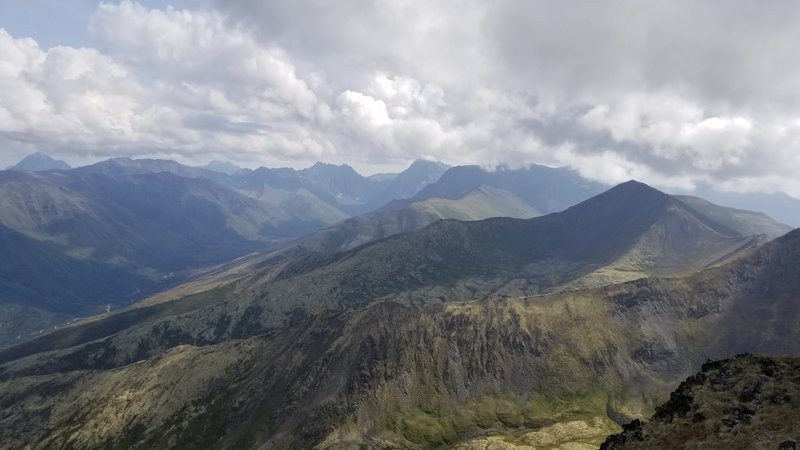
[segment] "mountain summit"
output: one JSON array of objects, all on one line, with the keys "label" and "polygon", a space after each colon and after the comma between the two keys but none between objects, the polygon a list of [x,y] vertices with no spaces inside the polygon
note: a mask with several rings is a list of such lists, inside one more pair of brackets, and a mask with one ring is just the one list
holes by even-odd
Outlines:
[{"label": "mountain summit", "polygon": [[26,157],[15,165],[8,168],[8,170],[27,171],[35,171],[64,170],[69,170],[71,167],[64,161],[55,159],[45,153],[37,152]]},{"label": "mountain summit", "polygon": [[207,170],[215,172],[222,173],[226,175],[233,175],[242,171],[244,169],[236,165],[227,161],[214,160],[203,166],[200,168]]}]

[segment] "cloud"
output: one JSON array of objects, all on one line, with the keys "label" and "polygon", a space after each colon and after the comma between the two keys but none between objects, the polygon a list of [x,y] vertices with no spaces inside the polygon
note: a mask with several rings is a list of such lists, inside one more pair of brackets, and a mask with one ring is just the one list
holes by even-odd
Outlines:
[{"label": "cloud", "polygon": [[216,157],[252,164],[303,164],[314,160],[400,166],[419,156],[455,163],[519,166],[532,163],[566,165],[607,184],[635,178],[663,187],[689,187],[699,183],[742,189],[783,190],[800,196],[800,116],[800,64],[795,63],[793,43],[800,39],[800,5],[790,1],[767,5],[742,0],[698,3],[686,0],[626,1],[603,3],[576,0],[560,2],[505,0],[403,0],[394,2],[295,0],[204,0],[191,9],[152,9],[131,1],[100,4],[89,22],[95,48],[39,48],[35,41],[0,34],[0,99],[0,141],[6,148],[54,150],[67,160],[70,154],[162,154],[199,162]]},{"label": "cloud", "polygon": [[23,152],[34,146],[57,154],[69,153],[90,154],[98,157],[140,154],[176,155],[191,160],[204,161],[209,155],[236,151],[237,159],[257,161],[325,158],[336,151],[323,132],[332,114],[326,103],[319,101],[306,81],[298,77],[293,64],[277,47],[262,45],[249,34],[226,24],[222,15],[212,11],[149,10],[136,3],[126,1],[119,4],[101,4],[91,19],[91,27],[102,49],[59,47],[42,50],[32,39],[16,39],[0,29],[0,50],[6,56],[0,71],[1,88],[0,117],[6,118],[0,126],[0,139]]},{"label": "cloud", "polygon": [[0,29],[0,51],[6,56],[0,70],[0,85],[2,100],[0,110],[7,119],[0,123],[0,131],[4,136],[34,142],[69,143],[84,144],[89,136],[94,133],[107,134],[118,139],[130,129],[129,113],[138,106],[136,100],[125,94],[125,90],[136,91],[135,83],[129,78],[126,69],[93,49],[62,47],[54,47],[44,52],[32,39],[14,39],[4,30]]},{"label": "cloud", "polygon": [[135,3],[123,2],[119,5],[101,4],[92,19],[91,28],[105,46],[113,51],[117,57],[130,63],[155,76],[162,94],[172,93],[174,102],[190,108],[202,108],[229,115],[251,110],[259,116],[274,118],[296,115],[312,120],[327,114],[305,81],[299,78],[289,58],[277,47],[259,44],[249,33],[226,25],[223,17],[212,11],[149,10]]},{"label": "cloud", "polygon": [[[346,108],[342,117],[351,121],[353,92],[387,110],[379,126],[353,121],[357,136],[378,146],[406,144],[386,135],[411,121],[421,121],[440,131],[430,135],[426,151],[451,162],[530,163],[566,164],[610,183],[632,176],[660,185],[689,185],[701,181],[719,184],[728,177],[766,177],[795,162],[783,149],[797,147],[795,134],[782,132],[796,122],[800,65],[793,64],[793,44],[800,36],[796,25],[800,7],[788,1],[771,7],[744,1],[703,3],[663,0],[645,4],[631,0],[604,4],[582,1],[559,2],[503,0],[494,2],[405,0],[387,5],[370,2],[268,1],[228,0],[211,2],[237,22],[251,26],[262,41],[278,43],[305,62],[299,64],[326,74],[330,89],[341,95],[335,105]],[[417,86],[436,85],[442,102],[431,112],[399,105],[394,116],[390,99],[375,89],[377,73],[384,80],[411,79]],[[794,178],[782,177],[781,188],[800,192]],[[406,147],[391,154],[413,154],[417,149]]]}]

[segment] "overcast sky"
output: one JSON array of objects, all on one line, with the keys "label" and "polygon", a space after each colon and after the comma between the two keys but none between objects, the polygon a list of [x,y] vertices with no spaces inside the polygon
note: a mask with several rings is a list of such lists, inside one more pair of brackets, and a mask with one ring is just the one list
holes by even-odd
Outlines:
[{"label": "overcast sky", "polygon": [[612,183],[634,178],[662,187],[689,187],[702,180],[726,189],[778,190],[800,195],[800,11],[800,1],[654,1],[413,0],[381,1],[265,0],[196,0],[99,3],[86,0],[0,0],[0,166],[8,166],[30,151],[43,151],[76,164],[114,156],[166,157],[193,164],[222,159],[248,166],[306,166],[317,160],[350,164],[365,173],[401,168],[417,158],[437,159],[448,163],[519,166],[532,163],[570,166],[590,178]]}]

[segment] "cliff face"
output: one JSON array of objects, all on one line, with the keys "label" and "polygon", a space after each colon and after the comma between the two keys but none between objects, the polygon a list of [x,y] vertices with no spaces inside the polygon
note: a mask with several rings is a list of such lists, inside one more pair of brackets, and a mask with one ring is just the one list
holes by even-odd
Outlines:
[{"label": "cliff face", "polygon": [[690,377],[673,392],[667,402],[657,408],[654,416],[647,423],[637,420],[625,426],[622,433],[608,437],[601,448],[605,450],[642,449],[705,448],[794,450],[800,440],[800,423],[795,416],[800,404],[800,359],[758,357],[750,355],[741,355],[736,358],[705,363],[699,373]]}]

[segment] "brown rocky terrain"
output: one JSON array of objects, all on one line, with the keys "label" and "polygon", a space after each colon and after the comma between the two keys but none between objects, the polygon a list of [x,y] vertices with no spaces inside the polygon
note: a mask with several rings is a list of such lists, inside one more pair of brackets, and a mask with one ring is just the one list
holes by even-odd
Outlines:
[{"label": "brown rocky terrain", "polygon": [[654,416],[647,422],[637,420],[625,426],[623,432],[609,437],[602,445],[602,450],[704,448],[786,450],[796,449],[800,438],[800,423],[795,416],[800,404],[800,360],[791,358],[768,358],[744,354],[731,359],[704,363],[700,372],[690,377],[673,392],[667,402],[657,408]]}]

